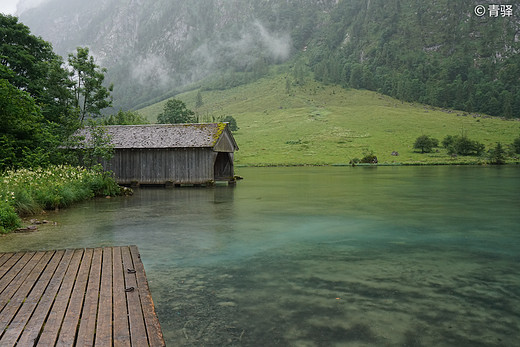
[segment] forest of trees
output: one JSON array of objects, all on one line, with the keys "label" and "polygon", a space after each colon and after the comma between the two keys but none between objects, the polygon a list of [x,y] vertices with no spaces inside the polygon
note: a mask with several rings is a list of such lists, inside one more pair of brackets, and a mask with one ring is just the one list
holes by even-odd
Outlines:
[{"label": "forest of trees", "polygon": [[[520,57],[517,53],[520,48],[520,43],[517,39],[518,25],[513,16],[479,17],[473,14],[474,1],[441,2],[429,3],[418,1],[393,0],[387,1],[375,0],[370,2],[370,7],[362,7],[359,1],[342,1],[331,15],[330,20],[313,39],[309,47],[309,63],[317,79],[326,83],[336,83],[346,87],[361,88],[380,92],[404,101],[421,103],[508,118],[520,116]],[[513,10],[520,11],[517,5]]]},{"label": "forest of trees", "polygon": [[96,65],[87,48],[78,48],[76,54],[70,54],[68,58],[69,67],[67,68],[62,58],[53,52],[51,44],[38,37],[32,35],[28,27],[18,21],[16,17],[0,14],[0,171],[8,168],[33,167],[64,163],[72,160],[63,146],[72,133],[79,127],[86,118],[99,115],[101,110],[111,104],[110,89],[103,86],[104,75],[102,70]]}]

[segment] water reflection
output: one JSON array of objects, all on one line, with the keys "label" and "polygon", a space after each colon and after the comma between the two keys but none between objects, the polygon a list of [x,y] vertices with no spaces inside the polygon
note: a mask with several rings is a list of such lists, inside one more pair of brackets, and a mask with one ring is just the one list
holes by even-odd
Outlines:
[{"label": "water reflection", "polygon": [[363,345],[368,346],[491,346],[514,345],[520,337],[520,213],[520,170],[516,167],[395,167],[359,168],[247,168],[239,173],[246,178],[235,188],[229,187],[137,190],[134,197],[95,200],[58,213],[49,213],[45,218],[58,221],[58,226],[48,226],[35,233],[0,238],[0,251],[136,244],[140,249],[161,323],[169,345],[301,346]]}]

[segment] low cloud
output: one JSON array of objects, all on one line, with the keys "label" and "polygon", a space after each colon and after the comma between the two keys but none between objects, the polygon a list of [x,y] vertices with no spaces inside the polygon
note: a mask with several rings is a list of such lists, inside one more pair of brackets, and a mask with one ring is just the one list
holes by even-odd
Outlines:
[{"label": "low cloud", "polygon": [[233,67],[238,69],[253,65],[259,58],[263,57],[268,58],[277,63],[285,61],[289,58],[291,51],[291,39],[289,33],[282,33],[270,32],[260,21],[256,20],[243,27],[239,34],[234,36],[228,36],[201,44],[192,54],[192,60],[194,64],[193,77],[199,77],[205,73],[224,67]]},{"label": "low cloud", "polygon": [[261,40],[262,44],[269,54],[271,58],[275,59],[277,61],[284,61],[289,57],[291,49],[291,39],[289,33],[272,33],[267,30],[259,21],[255,21],[254,25],[258,30]]},{"label": "low cloud", "polygon": [[134,79],[141,84],[145,85],[149,85],[154,84],[157,86],[162,87],[166,86],[170,82],[170,77],[168,69],[169,65],[164,57],[152,54],[149,54],[144,57],[140,59],[132,66],[131,70],[131,74]]},{"label": "low cloud", "polygon": [[17,5],[16,8],[16,14],[19,15],[24,12],[28,10],[39,6],[46,2],[50,1],[48,0],[20,0]]}]

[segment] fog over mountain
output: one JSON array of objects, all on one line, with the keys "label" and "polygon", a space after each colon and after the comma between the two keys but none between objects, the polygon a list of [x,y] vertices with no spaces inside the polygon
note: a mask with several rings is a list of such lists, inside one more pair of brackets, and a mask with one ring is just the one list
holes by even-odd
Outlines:
[{"label": "fog over mountain", "polygon": [[[159,95],[163,92],[203,78],[216,71],[236,70],[240,71],[251,70],[257,61],[264,60],[267,64],[283,62],[289,58],[294,49],[291,33],[292,24],[279,19],[275,2],[232,0],[91,0],[87,2],[80,0],[44,0],[35,8],[27,9],[35,0],[25,0],[19,7],[26,9],[21,12],[20,20],[30,27],[32,32],[53,43],[56,52],[65,57],[78,46],[88,46],[99,64],[109,68],[108,79],[114,81],[116,100],[128,105],[124,94],[135,93],[130,99],[143,101],[148,97]],[[325,7],[335,1],[325,1],[321,6]]]},{"label": "fog over mountain", "polygon": [[40,6],[50,0],[19,0],[16,7],[16,11],[18,15],[20,15],[24,12],[26,11],[37,7]]},{"label": "fog over mountain", "polygon": [[477,13],[476,8],[483,5],[479,0],[440,1],[413,0],[104,0],[24,0],[19,4],[20,20],[31,28],[32,32],[51,42],[56,52],[65,57],[78,46],[88,46],[100,65],[108,68],[107,81],[115,83],[114,102],[117,107],[131,108],[170,96],[181,87],[214,76],[212,87],[224,88],[251,81],[264,75],[272,65],[282,63],[296,57],[317,80],[351,87],[375,90],[404,100],[508,116],[520,113],[520,3],[497,0],[498,11],[494,17],[487,6],[482,7],[484,14]]}]

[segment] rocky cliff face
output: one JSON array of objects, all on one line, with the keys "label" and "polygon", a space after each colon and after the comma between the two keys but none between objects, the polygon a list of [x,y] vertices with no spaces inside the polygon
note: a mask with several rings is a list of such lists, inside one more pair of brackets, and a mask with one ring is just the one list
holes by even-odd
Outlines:
[{"label": "rocky cliff face", "polygon": [[33,33],[52,43],[56,52],[65,57],[78,46],[88,46],[99,64],[109,69],[108,79],[115,83],[115,97],[124,104],[129,105],[124,94],[135,92],[143,93],[150,97],[158,95],[163,91],[198,80],[215,71],[250,69],[261,58],[269,64],[287,60],[294,49],[291,33],[298,18],[289,13],[297,14],[302,8],[325,11],[335,4],[336,0],[307,1],[207,0],[91,0],[87,2],[80,0],[46,0],[39,6],[23,11],[19,19],[30,27]]}]

